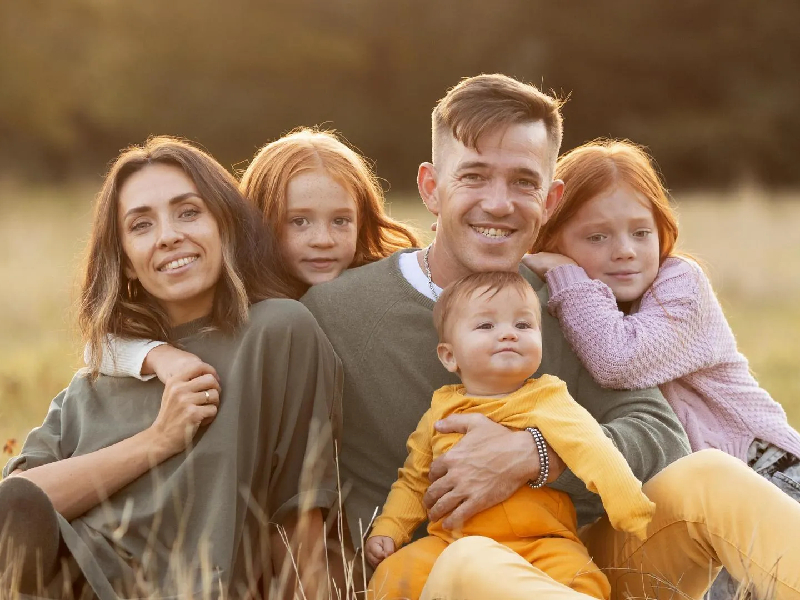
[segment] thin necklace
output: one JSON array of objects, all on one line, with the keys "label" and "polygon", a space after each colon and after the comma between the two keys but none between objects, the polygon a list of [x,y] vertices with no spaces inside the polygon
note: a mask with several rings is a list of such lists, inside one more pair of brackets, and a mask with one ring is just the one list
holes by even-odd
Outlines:
[{"label": "thin necklace", "polygon": [[423,255],[423,261],[427,278],[431,293],[433,297],[434,301],[438,301],[439,296],[435,289],[433,281],[429,264],[428,256],[432,246],[431,243],[426,249]]}]

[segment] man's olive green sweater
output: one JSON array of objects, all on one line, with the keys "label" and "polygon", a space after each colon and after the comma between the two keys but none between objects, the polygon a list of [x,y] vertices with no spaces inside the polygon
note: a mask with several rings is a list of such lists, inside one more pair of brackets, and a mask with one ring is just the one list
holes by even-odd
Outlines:
[{"label": "man's olive green sweater", "polygon": [[[301,300],[313,313],[344,365],[343,432],[339,461],[348,525],[357,546],[360,529],[365,530],[376,509],[382,506],[406,456],[406,440],[430,405],[433,392],[441,386],[458,383],[457,377],[444,369],[436,355],[438,339],[432,320],[433,301],[417,291],[404,277],[399,268],[400,253],[415,251],[411,248],[369,265],[350,270],[335,280],[312,288]],[[675,414],[657,389],[618,391],[601,388],[584,368],[562,334],[558,321],[544,310],[542,315],[543,359],[536,376],[547,373],[566,381],[570,394],[593,415],[629,462],[635,476],[644,482],[673,461],[689,453],[688,440]],[[575,504],[580,524],[590,522],[602,514],[602,503],[571,471],[565,471],[552,486],[569,493]],[[546,285],[523,266],[521,271],[537,292],[542,306],[546,307],[549,295]]]}]

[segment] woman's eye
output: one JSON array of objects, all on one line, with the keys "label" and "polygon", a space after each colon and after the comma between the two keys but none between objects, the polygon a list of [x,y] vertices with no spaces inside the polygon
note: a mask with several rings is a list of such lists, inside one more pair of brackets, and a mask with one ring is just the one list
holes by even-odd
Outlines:
[{"label": "woman's eye", "polygon": [[487,323],[481,323],[477,325],[476,329],[490,330],[494,328],[492,323],[485,322]]},{"label": "woman's eye", "polygon": [[189,208],[182,210],[180,216],[183,218],[191,218],[199,214],[200,211],[195,208]]},{"label": "woman's eye", "polygon": [[151,224],[147,221],[135,221],[130,227],[130,231],[134,232],[139,231],[141,231],[148,227]]}]

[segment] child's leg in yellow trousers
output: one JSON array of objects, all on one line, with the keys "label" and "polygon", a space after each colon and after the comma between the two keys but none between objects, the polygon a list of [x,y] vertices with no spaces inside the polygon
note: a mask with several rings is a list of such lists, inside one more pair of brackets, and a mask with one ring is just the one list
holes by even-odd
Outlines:
[{"label": "child's leg in yellow trousers", "polygon": [[448,545],[445,541],[435,536],[427,536],[404,547],[380,563],[368,585],[369,592],[368,596],[369,600],[394,600],[405,598],[415,600],[419,598],[429,574],[436,560]]}]

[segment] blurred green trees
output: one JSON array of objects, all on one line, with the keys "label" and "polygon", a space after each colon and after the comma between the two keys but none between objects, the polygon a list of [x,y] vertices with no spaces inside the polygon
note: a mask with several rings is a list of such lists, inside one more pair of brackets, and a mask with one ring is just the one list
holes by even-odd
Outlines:
[{"label": "blurred green trees", "polygon": [[200,141],[228,167],[247,161],[259,146],[298,125],[320,124],[336,128],[377,163],[378,172],[398,189],[413,188],[417,163],[429,158],[429,118],[433,104],[460,78],[482,72],[504,72],[572,97],[565,108],[566,126],[565,149],[602,134],[630,138],[652,148],[671,186],[721,185],[753,177],[772,187],[799,183],[800,174],[793,161],[800,152],[800,4],[796,0],[746,1],[573,0],[561,3],[542,0],[247,0],[114,2],[109,0],[31,1],[0,3],[0,172],[40,180],[100,174],[119,149],[157,132],[179,135]]}]

